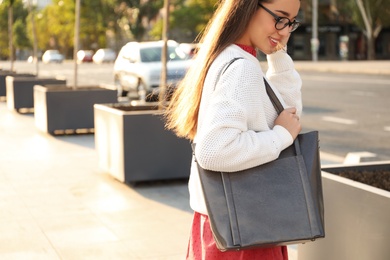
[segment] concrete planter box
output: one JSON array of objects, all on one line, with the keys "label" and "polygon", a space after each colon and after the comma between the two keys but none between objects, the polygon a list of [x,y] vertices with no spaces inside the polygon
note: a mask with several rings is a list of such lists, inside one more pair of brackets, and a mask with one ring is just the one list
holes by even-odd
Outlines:
[{"label": "concrete planter box", "polygon": [[328,166],[322,169],[322,178],[325,209],[325,219],[326,237],[314,243],[310,243],[298,246],[298,260],[327,260],[331,259],[338,260],[350,259],[357,260],[386,260],[390,259],[390,248],[389,244],[390,236],[390,192],[382,189],[377,188],[339,176],[342,171],[349,170],[369,171],[376,170],[390,170],[390,161],[381,162],[363,163],[357,165],[340,165]]},{"label": "concrete planter box", "polygon": [[98,103],[117,102],[117,95],[116,90],[95,86],[85,86],[75,89],[65,86],[56,86],[48,85],[44,86],[38,85],[34,85],[34,110],[35,124],[38,129],[49,134],[63,134],[86,133],[91,133],[94,129],[94,114],[93,105]]},{"label": "concrete planter box", "polygon": [[174,133],[165,129],[163,119],[159,111],[155,109],[155,105],[141,106],[136,106],[116,104],[94,104],[95,116],[95,147],[98,153],[99,167],[111,175],[118,180],[125,183],[133,183],[143,181],[147,181],[188,178],[189,176],[192,153],[190,144],[188,140],[178,138]]},{"label": "concrete planter box", "polygon": [[7,76],[20,77],[36,77],[36,75],[27,73],[17,73],[13,71],[1,70],[0,71],[0,97],[3,99],[7,98],[6,97],[6,78]]},{"label": "concrete planter box", "polygon": [[49,78],[27,77],[22,77],[6,76],[6,88],[7,106],[10,111],[16,110],[18,113],[22,109],[30,111],[34,108],[33,89],[34,85],[62,85],[62,86],[66,85],[66,80],[64,79]]}]

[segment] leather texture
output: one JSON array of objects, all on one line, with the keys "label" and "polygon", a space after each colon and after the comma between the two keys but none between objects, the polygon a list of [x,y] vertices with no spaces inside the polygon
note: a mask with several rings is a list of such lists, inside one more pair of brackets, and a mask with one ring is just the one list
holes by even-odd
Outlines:
[{"label": "leather texture", "polygon": [[[302,243],[325,237],[324,220],[324,211],[319,150],[319,139],[318,130],[306,133],[299,134],[293,144],[282,152],[277,160],[246,170],[230,173],[205,170],[198,165],[199,173],[210,221],[212,231],[218,248],[222,251],[258,247],[266,247]],[[279,114],[283,110],[282,106],[264,78],[269,96]]]}]

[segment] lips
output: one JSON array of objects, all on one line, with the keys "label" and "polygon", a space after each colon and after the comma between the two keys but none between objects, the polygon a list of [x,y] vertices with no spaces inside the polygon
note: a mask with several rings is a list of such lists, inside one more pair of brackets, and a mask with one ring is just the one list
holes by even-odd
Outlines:
[{"label": "lips", "polygon": [[271,37],[269,37],[269,39],[271,46],[275,47],[279,45],[280,43],[280,41],[275,39]]}]

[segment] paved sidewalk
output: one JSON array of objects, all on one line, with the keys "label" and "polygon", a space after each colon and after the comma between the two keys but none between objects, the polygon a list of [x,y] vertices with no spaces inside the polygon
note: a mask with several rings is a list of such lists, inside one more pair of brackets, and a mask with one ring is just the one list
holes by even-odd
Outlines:
[{"label": "paved sidewalk", "polygon": [[0,102],[0,259],[67,259],[71,260],[88,259],[184,259],[192,214],[188,204],[187,181],[157,182],[131,187],[117,181],[98,169],[93,135],[53,136],[38,132],[35,128],[33,115],[23,115],[8,111],[4,102]]}]

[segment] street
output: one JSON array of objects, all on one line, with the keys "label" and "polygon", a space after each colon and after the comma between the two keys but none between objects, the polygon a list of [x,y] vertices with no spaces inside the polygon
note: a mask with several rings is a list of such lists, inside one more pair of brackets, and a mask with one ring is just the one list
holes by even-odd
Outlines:
[{"label": "street", "polygon": [[[303,127],[303,131],[318,130],[320,134],[320,142],[321,152],[333,155],[341,160],[351,152],[368,152],[376,155],[374,160],[390,160],[390,118],[387,107],[390,94],[390,75],[346,74],[325,72],[305,71],[300,73],[303,81],[303,115],[301,120]],[[113,84],[113,64],[88,64],[78,64],[78,85]],[[74,67],[73,62],[67,61],[62,64],[39,64],[39,77],[65,77],[68,81],[68,85],[73,85]],[[35,73],[35,65],[22,61],[16,61],[14,67],[17,72],[24,72]],[[9,69],[9,62],[0,61],[0,68]]]},{"label": "street", "polygon": [[319,130],[321,151],[344,157],[350,152],[369,152],[377,155],[375,159],[390,159],[390,117],[388,113],[388,101],[387,99],[390,95],[390,76],[366,75],[306,72],[301,74],[303,82],[303,102],[304,106],[303,113],[302,122],[304,130]]}]

